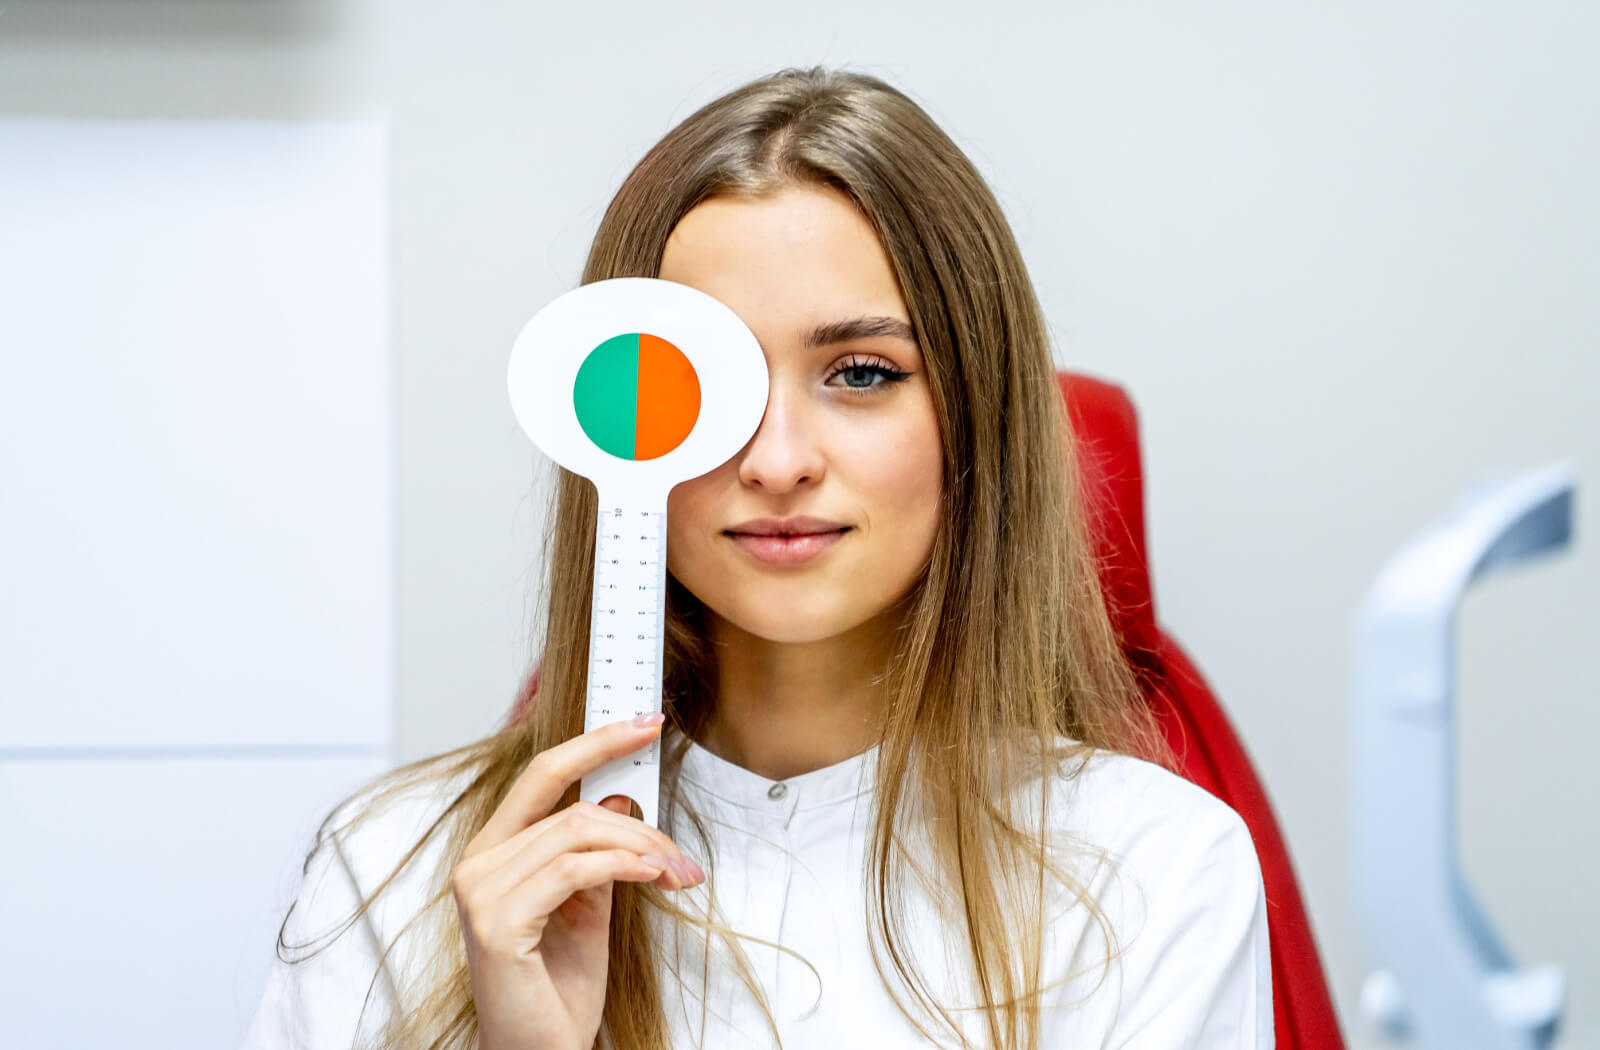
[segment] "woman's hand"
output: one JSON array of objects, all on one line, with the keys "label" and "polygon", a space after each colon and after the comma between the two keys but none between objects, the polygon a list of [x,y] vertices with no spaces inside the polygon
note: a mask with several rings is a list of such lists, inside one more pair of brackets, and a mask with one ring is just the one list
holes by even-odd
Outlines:
[{"label": "woman's hand", "polygon": [[655,739],[661,726],[621,722],[590,731],[536,755],[452,869],[451,884],[460,917],[479,1023],[479,1050],[591,1050],[599,1031],[606,985],[613,880],[658,881],[663,889],[679,889],[705,879],[666,834],[629,815],[629,799],[615,794],[598,805],[581,801],[554,814],[550,813],[570,784],[609,761],[639,750]]}]

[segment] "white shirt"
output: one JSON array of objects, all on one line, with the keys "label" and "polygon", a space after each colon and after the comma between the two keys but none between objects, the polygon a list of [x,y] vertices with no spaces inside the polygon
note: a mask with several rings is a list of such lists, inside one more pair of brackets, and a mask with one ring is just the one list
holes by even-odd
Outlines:
[{"label": "white shirt", "polygon": [[[1100,926],[1070,897],[1050,907],[1043,968],[1046,983],[1072,971],[1084,976],[1045,992],[1040,1046],[1119,1050],[1270,1050],[1275,1046],[1268,930],[1259,864],[1247,826],[1229,806],[1192,782],[1142,759],[1101,751],[1054,795],[1049,820],[1107,851],[1111,862],[1081,869],[1123,953],[1105,970],[1106,947]],[[747,941],[738,941],[767,995],[786,1047],[802,1050],[923,1048],[929,1044],[893,1003],[869,954],[864,867],[877,748],[782,782],[770,781],[691,743],[682,768],[682,790],[712,833],[710,856],[696,856],[696,838],[682,825],[665,830],[708,873],[710,882],[679,893],[697,912],[712,888],[723,920],[740,932],[780,943],[809,960],[823,982],[793,956]],[[367,916],[309,962],[290,966],[274,958],[263,995],[242,1050],[348,1048],[380,953],[420,904],[423,868],[438,862],[432,850],[419,855]],[[287,933],[291,942],[332,929],[374,887],[425,828],[440,803],[419,796],[315,857]],[[704,961],[699,931],[690,930],[675,946],[687,990],[663,963],[660,979],[674,1047],[742,1048],[775,1046],[760,1010],[714,946],[702,1041],[699,974]],[[904,886],[913,943],[908,956],[947,1005],[976,1001],[952,952],[965,942],[963,931],[947,937],[918,886]],[[403,952],[385,964],[368,1011],[392,1010],[396,978],[414,961]],[[974,1045],[985,1045],[981,1011],[956,1012]],[[950,1030],[918,1015],[930,1032],[951,1044]],[[361,1033],[376,1032],[376,1017],[368,1016]]]}]

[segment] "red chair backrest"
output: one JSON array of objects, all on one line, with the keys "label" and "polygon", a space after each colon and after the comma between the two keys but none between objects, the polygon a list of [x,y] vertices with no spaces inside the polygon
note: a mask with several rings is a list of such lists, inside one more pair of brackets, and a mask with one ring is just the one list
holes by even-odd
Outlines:
[{"label": "red chair backrest", "polygon": [[[1271,946],[1276,1044],[1278,1050],[1345,1050],[1325,975],[1285,841],[1260,779],[1228,717],[1187,654],[1157,623],[1146,555],[1141,451],[1135,407],[1120,386],[1076,372],[1057,374],[1074,436],[1110,616],[1165,734],[1181,761],[1180,773],[1232,806],[1250,828],[1263,873]],[[520,718],[538,687],[537,665],[519,690],[510,721]]]},{"label": "red chair backrest", "polygon": [[1057,375],[1067,406],[1087,495],[1109,611],[1123,643],[1124,652],[1144,683],[1145,693],[1182,765],[1180,772],[1233,807],[1250,829],[1262,869],[1271,946],[1276,1043],[1279,1050],[1343,1050],[1345,1045],[1286,843],[1259,777],[1227,715],[1185,651],[1156,622],[1146,554],[1141,455],[1136,410],[1120,386],[1078,373],[1062,372]]}]

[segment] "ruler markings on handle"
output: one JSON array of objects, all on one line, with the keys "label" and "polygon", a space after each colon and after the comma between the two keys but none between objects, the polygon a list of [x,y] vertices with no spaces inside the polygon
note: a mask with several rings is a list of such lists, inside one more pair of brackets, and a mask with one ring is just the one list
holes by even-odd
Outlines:
[{"label": "ruler markings on handle", "polygon": [[[585,731],[661,709],[661,672],[664,644],[666,538],[664,509],[650,510],[608,502],[598,512]],[[653,791],[660,764],[660,735],[646,747],[608,764],[584,779],[599,785],[590,791],[611,790],[622,772],[637,770],[639,774],[627,778],[636,793]],[[638,799],[647,817],[654,815],[656,799]],[[648,787],[639,779],[648,769],[651,783]]]}]

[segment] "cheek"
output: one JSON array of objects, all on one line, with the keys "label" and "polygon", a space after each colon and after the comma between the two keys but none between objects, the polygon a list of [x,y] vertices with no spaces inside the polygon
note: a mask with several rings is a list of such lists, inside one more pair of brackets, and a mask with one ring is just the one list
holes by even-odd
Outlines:
[{"label": "cheek", "polygon": [[851,587],[858,588],[858,597],[877,609],[901,598],[927,566],[939,529],[942,510],[943,465],[942,447],[935,422],[928,425],[901,428],[892,440],[883,440],[872,458],[874,469],[861,474],[852,487],[861,492],[869,524],[867,542],[856,550],[861,563],[853,566]]},{"label": "cheek", "polygon": [[668,571],[682,579],[685,564],[691,565],[702,556],[707,533],[715,531],[718,523],[709,520],[711,486],[704,477],[681,483],[669,492],[667,511],[668,539]]},{"label": "cheek", "polygon": [[935,421],[931,416],[915,425],[902,427],[880,445],[871,460],[875,468],[863,481],[881,513],[911,527],[914,521],[925,525],[937,515],[942,485],[943,462],[941,442]]}]

